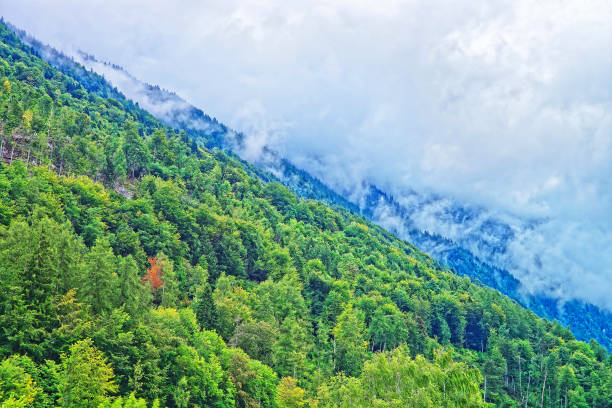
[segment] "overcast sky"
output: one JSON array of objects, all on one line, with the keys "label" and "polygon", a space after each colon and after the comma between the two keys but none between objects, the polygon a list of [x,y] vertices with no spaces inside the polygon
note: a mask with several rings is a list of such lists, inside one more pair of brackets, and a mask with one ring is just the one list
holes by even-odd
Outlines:
[{"label": "overcast sky", "polygon": [[[575,296],[612,309],[612,177],[612,4],[608,1],[543,1],[497,0],[456,2],[452,1],[243,1],[86,1],[0,0],[0,15],[52,46],[69,53],[79,49],[121,66],[140,79],[174,91],[219,120],[260,139],[336,187],[350,188],[362,180],[372,181],[399,196],[407,188],[440,193],[461,202],[486,206],[495,212],[547,219],[539,229],[521,234],[511,248],[514,262],[530,265],[536,254],[543,267],[530,278],[533,289],[570,298]],[[442,225],[435,231],[448,236]]]}]

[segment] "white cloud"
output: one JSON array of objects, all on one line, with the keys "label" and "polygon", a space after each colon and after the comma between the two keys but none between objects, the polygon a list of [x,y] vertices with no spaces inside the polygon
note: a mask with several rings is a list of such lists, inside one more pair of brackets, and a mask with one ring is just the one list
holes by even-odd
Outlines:
[{"label": "white cloud", "polygon": [[[249,155],[255,155],[267,143],[331,184],[359,194],[362,180],[373,182],[401,197],[407,189],[443,194],[452,201],[486,207],[509,222],[517,233],[502,261],[532,289],[595,301],[612,309],[612,302],[607,295],[612,289],[612,35],[612,7],[608,1],[496,1],[460,3],[447,1],[277,1],[245,2],[235,1],[83,1],[0,0],[0,9],[5,18],[62,50],[80,49],[123,66],[140,79],[173,90],[220,120],[255,137],[249,141]],[[458,225],[434,216],[439,209],[429,208],[414,219],[427,229],[459,239],[475,228],[477,224]],[[522,217],[546,219],[535,228],[525,228]]]}]

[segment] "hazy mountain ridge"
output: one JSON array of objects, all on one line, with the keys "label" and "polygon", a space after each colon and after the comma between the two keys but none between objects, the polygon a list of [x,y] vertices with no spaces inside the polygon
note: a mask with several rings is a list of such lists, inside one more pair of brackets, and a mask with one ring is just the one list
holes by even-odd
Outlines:
[{"label": "hazy mountain ridge", "polygon": [[[402,206],[390,196],[375,187],[371,186],[363,213],[366,217],[412,243],[460,275],[465,275],[490,287],[497,289],[543,317],[550,319],[556,319],[565,325],[569,325],[577,336],[583,338],[594,338],[611,348],[612,314],[593,305],[577,300],[564,301],[545,296],[527,293],[521,286],[521,282],[506,270],[483,260],[459,244],[449,239],[416,228],[410,217],[411,209]],[[511,228],[495,220],[491,220],[483,225],[490,228],[487,232],[500,230],[506,232],[501,237],[497,246],[491,244],[491,240],[472,243],[491,250],[492,257],[497,253],[502,253],[506,250],[504,246],[512,233]],[[470,216],[467,208],[458,208],[455,217],[463,217]],[[471,239],[477,238],[477,234],[473,234]]]},{"label": "hazy mountain ridge", "polygon": [[[525,293],[519,281],[506,270],[493,266],[505,252],[514,232],[512,226],[485,213],[485,219],[457,242],[419,228],[413,217],[426,206],[434,208],[435,204],[443,202],[445,198],[423,196],[414,191],[402,196],[402,203],[373,185],[364,186],[366,193],[357,198],[351,196],[349,192],[339,194],[305,171],[298,168],[267,146],[256,154],[255,166],[283,182],[300,196],[322,200],[327,203],[344,207],[359,213],[414,244],[459,274],[466,275],[506,294],[543,317],[558,320],[565,325],[570,325],[578,338],[586,340],[594,338],[609,349],[612,348],[612,315],[595,306],[574,300],[565,302],[553,298]],[[174,93],[139,81],[119,66],[99,61],[94,57],[85,53],[79,53],[80,61],[76,61],[12,27],[22,40],[32,46],[36,53],[66,74],[74,77],[89,90],[100,95],[128,101],[123,94],[171,126],[183,130],[195,140],[209,148],[215,147],[240,154],[244,151],[246,136],[231,129],[187,102]],[[477,209],[452,204],[433,214],[439,219],[450,224],[468,223],[484,214]],[[105,75],[103,79],[79,64],[90,65],[94,71],[100,71]],[[266,180],[271,176],[251,168],[251,172]],[[538,220],[520,221],[527,228]],[[122,85],[113,86],[107,81],[118,82]]]}]

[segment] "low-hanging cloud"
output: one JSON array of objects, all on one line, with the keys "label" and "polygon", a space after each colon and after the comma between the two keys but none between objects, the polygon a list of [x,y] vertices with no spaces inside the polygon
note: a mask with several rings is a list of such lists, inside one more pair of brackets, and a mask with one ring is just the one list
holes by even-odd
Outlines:
[{"label": "low-hanging cloud", "polygon": [[[612,7],[608,1],[487,1],[460,5],[446,1],[345,1],[181,2],[97,0],[85,3],[77,0],[53,2],[0,0],[0,11],[6,19],[65,52],[80,49],[123,66],[137,78],[170,89],[247,136],[248,158],[253,160],[267,144],[340,191],[351,192],[357,202],[367,185],[375,184],[409,206],[414,199],[422,203],[410,217],[415,226],[459,241],[484,259],[509,268],[530,292],[540,292],[566,299],[581,298],[612,310],[612,173]],[[481,248],[469,237],[492,219],[509,227],[511,237],[497,253]],[[471,219],[459,220],[445,215],[458,205],[479,209]],[[381,221],[391,229],[394,217],[381,209]],[[494,234],[483,239],[495,242]]]}]

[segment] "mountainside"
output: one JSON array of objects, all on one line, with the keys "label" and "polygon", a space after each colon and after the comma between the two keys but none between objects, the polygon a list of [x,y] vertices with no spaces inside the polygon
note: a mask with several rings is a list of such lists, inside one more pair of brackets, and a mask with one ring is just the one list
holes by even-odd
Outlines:
[{"label": "mountainside", "polygon": [[[416,211],[400,204],[391,196],[371,186],[362,213],[367,218],[413,243],[459,275],[464,275],[498,290],[541,316],[550,320],[557,320],[565,326],[569,326],[576,337],[585,340],[593,338],[610,350],[612,346],[612,314],[593,305],[577,300],[563,301],[542,295],[534,295],[523,290],[521,283],[506,270],[495,266],[488,262],[482,260],[464,247],[478,246],[481,252],[488,253],[493,259],[496,252],[503,253],[508,240],[512,233],[512,229],[499,220],[487,219],[482,223],[484,231],[476,230],[460,244],[441,236],[422,231],[415,226],[411,216]],[[461,218],[480,215],[472,213],[467,209],[459,207],[456,213],[445,216]],[[489,241],[478,238],[485,235]]]},{"label": "mountainside", "polygon": [[0,404],[9,407],[143,407],[147,406],[276,407],[387,407],[410,406],[433,407],[530,406],[612,407],[612,358],[598,342],[582,343],[559,324],[542,319],[502,294],[451,273],[425,253],[352,212],[296,196],[278,182],[263,182],[249,165],[220,151],[199,146],[183,131],[175,131],[123,97],[102,97],[41,60],[4,25],[0,26],[0,257]]},{"label": "mountainside", "polygon": [[[552,320],[556,319],[564,325],[570,327],[577,338],[587,341],[593,338],[608,349],[612,349],[612,314],[593,305],[577,300],[567,301],[529,293],[511,273],[498,264],[514,234],[513,228],[502,220],[489,216],[480,210],[447,203],[442,197],[426,197],[413,192],[403,197],[403,205],[392,196],[371,185],[364,186],[365,193],[356,199],[348,191],[342,196],[305,171],[298,168],[269,148],[265,146],[254,162],[257,168],[249,166],[249,172],[265,181],[278,180],[302,197],[320,200],[332,205],[338,205],[360,214],[411,242],[460,275],[465,275],[488,286],[499,290],[540,316]],[[218,148],[239,154],[244,151],[245,135],[231,129],[171,92],[139,81],[120,67],[96,60],[93,56],[80,52],[80,61],[75,61],[29,36],[23,31],[10,27],[21,39],[33,47],[34,52],[66,74],[76,79],[90,92],[103,97],[113,97],[128,107],[133,104],[105,79],[83,67],[80,62],[101,73],[141,107],[172,127],[183,130],[200,145],[210,148]],[[464,223],[473,224],[469,233],[456,242],[440,235],[428,233],[416,225],[414,219],[420,217],[422,213],[432,214],[427,208],[438,208],[433,214],[439,223],[451,226]],[[531,228],[528,222],[521,221],[526,229]]]}]

